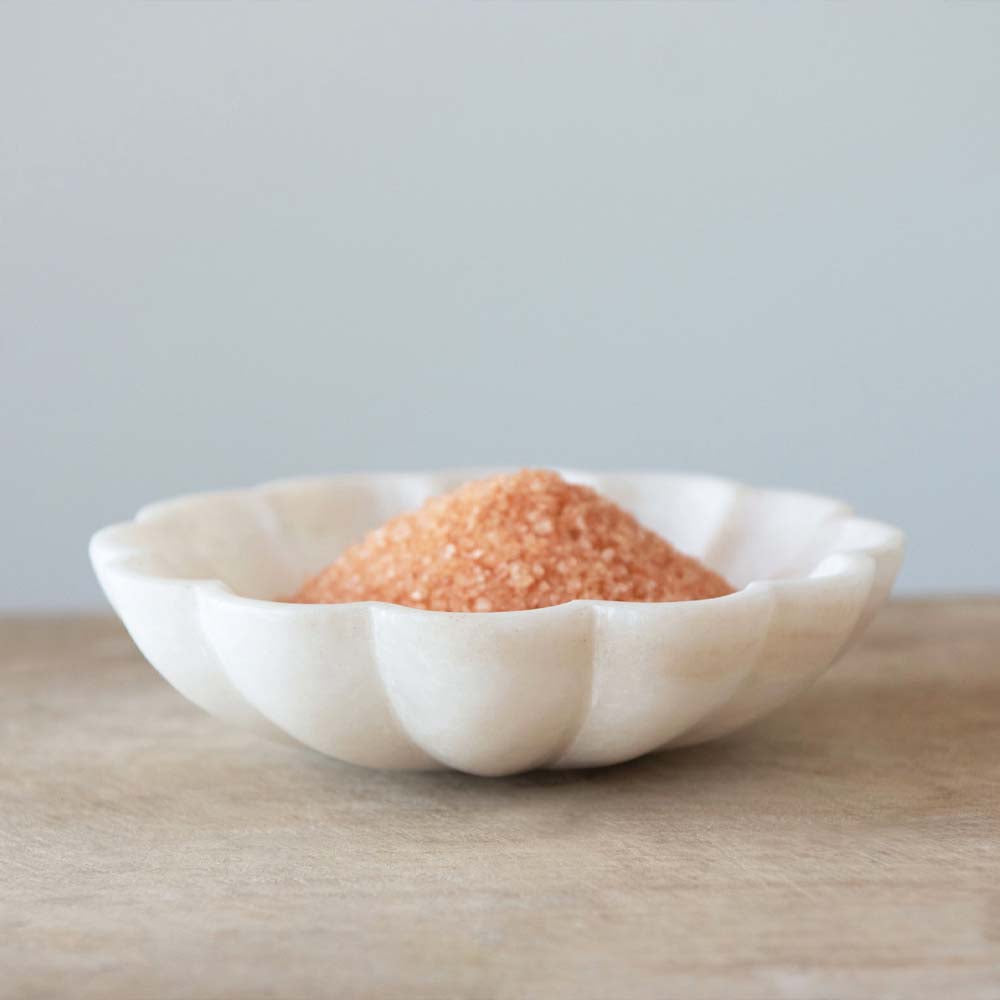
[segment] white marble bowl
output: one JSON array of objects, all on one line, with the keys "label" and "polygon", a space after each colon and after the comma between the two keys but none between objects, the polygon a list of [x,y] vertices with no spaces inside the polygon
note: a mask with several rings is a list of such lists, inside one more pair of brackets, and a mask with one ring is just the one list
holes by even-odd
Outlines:
[{"label": "white marble bowl", "polygon": [[342,760],[372,767],[406,769],[453,768],[481,775],[508,774],[540,767],[589,767],[621,762],[658,749],[714,739],[763,716],[810,683],[862,632],[891,588],[902,556],[903,536],[894,527],[854,517],[844,503],[809,494],[749,488],[723,479],[683,475],[562,473],[614,499],[679,548],[698,557],[742,589],[728,597],[662,604],[580,601],[538,610],[480,614],[425,611],[387,604],[300,605],[278,602],[350,544],[390,517],[487,470],[466,470],[439,474],[351,475],[278,481],[250,489],[188,496],[147,506],[131,521],[105,528],[93,537],[89,551],[102,587],[142,652],[177,691],[218,717],[275,738],[295,741]]}]

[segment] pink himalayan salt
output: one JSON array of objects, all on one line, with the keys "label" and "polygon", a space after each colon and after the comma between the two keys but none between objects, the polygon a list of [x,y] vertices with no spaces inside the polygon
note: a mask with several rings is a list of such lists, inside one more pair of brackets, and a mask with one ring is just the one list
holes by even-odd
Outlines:
[{"label": "pink himalayan salt", "polygon": [[430,499],[419,510],[398,516],[367,536],[303,586],[292,600],[301,603],[385,602],[432,610],[478,612],[535,609],[579,599],[651,602],[689,600],[722,596],[733,592],[727,581],[694,559],[679,552],[621,508],[588,487],[567,483],[557,473],[545,470],[526,470],[470,482],[449,494]]}]

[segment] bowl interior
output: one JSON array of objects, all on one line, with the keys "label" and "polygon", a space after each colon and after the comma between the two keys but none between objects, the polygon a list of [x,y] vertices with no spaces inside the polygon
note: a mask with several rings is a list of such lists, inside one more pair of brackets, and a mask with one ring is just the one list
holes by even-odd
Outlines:
[{"label": "bowl interior", "polygon": [[[436,474],[352,475],[279,481],[254,489],[183,497],[146,507],[125,530],[131,531],[141,571],[178,577],[218,579],[242,596],[271,600],[289,596],[309,577],[382,522],[489,470],[460,470]],[[755,489],[712,477],[649,473],[600,475],[561,470],[566,479],[595,487],[683,551],[697,557],[741,588],[754,579],[807,576],[844,534],[846,525],[862,523],[850,518],[850,509],[838,501],[803,493]]]}]

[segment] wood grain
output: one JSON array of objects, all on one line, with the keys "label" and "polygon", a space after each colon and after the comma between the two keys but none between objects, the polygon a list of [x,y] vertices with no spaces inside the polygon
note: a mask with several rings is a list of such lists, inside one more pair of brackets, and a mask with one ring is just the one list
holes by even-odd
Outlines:
[{"label": "wood grain", "polygon": [[798,702],[735,738],[602,770],[483,780],[454,774],[394,774],[365,771],[231,732],[183,701],[144,663],[117,624],[109,619],[19,619],[0,623],[0,996],[16,998],[428,997],[659,998],[1000,997],[1000,598],[896,603],[880,616],[862,645]]}]

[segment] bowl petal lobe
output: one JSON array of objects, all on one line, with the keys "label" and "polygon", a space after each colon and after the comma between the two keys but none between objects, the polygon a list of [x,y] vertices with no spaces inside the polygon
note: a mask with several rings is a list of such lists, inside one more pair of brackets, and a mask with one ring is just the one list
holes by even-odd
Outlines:
[{"label": "bowl petal lobe", "polygon": [[371,767],[401,769],[429,769],[441,766],[409,737],[394,713],[379,673],[371,604],[285,605],[243,601],[218,591],[203,596],[203,617],[207,636],[233,686],[266,718],[306,746],[350,763]]},{"label": "bowl petal lobe", "polygon": [[373,605],[374,639],[378,668],[397,719],[425,753],[449,767],[481,775],[503,775],[539,767],[559,756],[576,733],[589,699],[591,652],[591,617],[585,605],[575,603],[529,612],[474,614],[449,614],[414,611],[389,605]]},{"label": "bowl petal lobe", "polygon": [[833,663],[850,641],[853,629],[865,608],[874,578],[874,561],[863,553],[830,555],[808,579],[768,581],[752,585],[768,591],[773,605],[766,638],[752,670],[745,674],[729,701],[708,715],[685,733],[667,743],[677,746],[699,743],[725,735],[765,715],[805,688]]},{"label": "bowl petal lobe", "polygon": [[216,717],[269,738],[285,742],[288,738],[252,706],[231,683],[202,627],[199,600],[201,592],[223,590],[222,584],[213,580],[190,580],[161,575],[166,568],[153,553],[132,549],[128,544],[133,535],[133,524],[107,529],[95,536],[91,546],[92,559],[103,590],[141,652],[160,674],[184,697]]},{"label": "bowl petal lobe", "polygon": [[690,727],[727,700],[760,655],[772,611],[769,591],[753,585],[724,599],[658,604],[596,603],[592,608],[594,627],[591,697],[586,718],[574,741],[555,765],[561,768],[598,766],[622,762],[649,752]]}]

